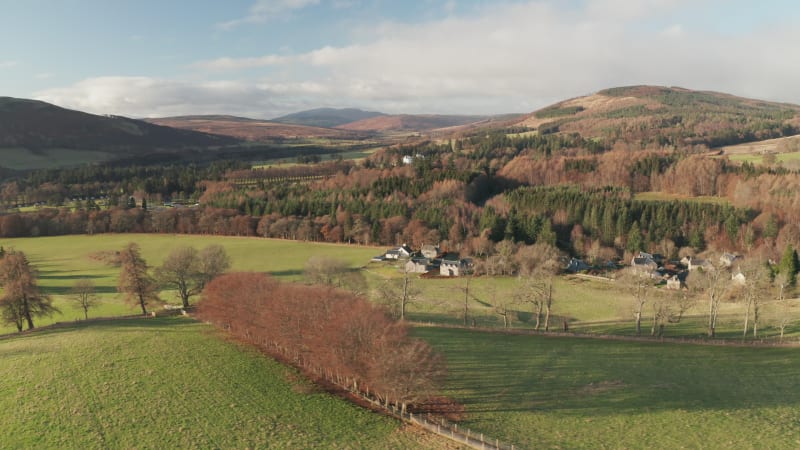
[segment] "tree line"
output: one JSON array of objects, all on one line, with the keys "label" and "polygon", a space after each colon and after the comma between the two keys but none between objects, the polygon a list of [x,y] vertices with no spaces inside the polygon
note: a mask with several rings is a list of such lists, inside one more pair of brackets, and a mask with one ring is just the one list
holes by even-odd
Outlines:
[{"label": "tree line", "polygon": [[378,398],[384,405],[395,404],[405,411],[411,405],[418,405],[435,395],[446,371],[443,359],[426,342],[409,337],[407,325],[389,318],[384,311],[352,293],[325,286],[309,286],[279,282],[262,273],[234,273],[220,276],[208,284],[197,312],[198,317],[296,366],[331,376],[343,382],[353,390]]}]

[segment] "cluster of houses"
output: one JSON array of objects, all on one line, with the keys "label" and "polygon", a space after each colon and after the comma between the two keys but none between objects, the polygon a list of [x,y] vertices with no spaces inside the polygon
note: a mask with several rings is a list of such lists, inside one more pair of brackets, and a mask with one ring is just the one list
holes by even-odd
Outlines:
[{"label": "cluster of houses", "polygon": [[[704,271],[715,270],[719,267],[731,269],[731,278],[734,283],[745,283],[745,276],[737,266],[743,257],[730,253],[724,253],[720,257],[718,266],[710,260],[687,256],[678,261],[667,261],[662,255],[640,252],[632,257],[629,267],[638,272],[649,276],[654,280],[662,280],[668,289],[680,289],[685,287],[685,281],[688,274],[699,269]],[[579,272],[591,269],[589,265],[574,257],[564,269],[569,272]]]},{"label": "cluster of houses", "polygon": [[385,253],[372,258],[373,262],[405,260],[405,271],[409,273],[427,274],[432,276],[436,275],[446,277],[456,277],[471,273],[473,266],[471,259],[467,258],[461,258],[459,254],[453,253],[442,252],[438,246],[432,245],[424,245],[417,251],[412,250],[408,245],[404,245],[387,250]]}]

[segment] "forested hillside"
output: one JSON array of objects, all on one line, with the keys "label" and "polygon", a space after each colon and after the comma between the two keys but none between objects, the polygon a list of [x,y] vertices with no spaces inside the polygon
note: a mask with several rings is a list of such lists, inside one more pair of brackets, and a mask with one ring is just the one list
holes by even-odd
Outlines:
[{"label": "forested hillside", "polygon": [[[553,243],[573,255],[598,259],[623,257],[642,249],[673,256],[710,250],[747,252],[760,251],[775,258],[786,244],[800,245],[800,205],[795,194],[800,186],[800,174],[776,164],[734,163],[711,152],[711,145],[796,133],[798,107],[673,88],[637,87],[613,89],[537,111],[520,124],[487,130],[471,129],[445,139],[425,139],[387,146],[360,162],[343,161],[255,168],[244,162],[217,163],[211,166],[176,166],[78,169],[34,172],[5,182],[0,198],[6,207],[38,201],[57,207],[77,197],[71,209],[44,209],[32,214],[6,214],[0,218],[0,235],[121,232],[132,231],[252,235],[305,240],[385,245],[439,243],[445,248],[479,256],[491,255],[502,241],[518,244]],[[85,200],[90,197],[107,199],[108,209]],[[198,208],[170,208],[175,198]]]}]

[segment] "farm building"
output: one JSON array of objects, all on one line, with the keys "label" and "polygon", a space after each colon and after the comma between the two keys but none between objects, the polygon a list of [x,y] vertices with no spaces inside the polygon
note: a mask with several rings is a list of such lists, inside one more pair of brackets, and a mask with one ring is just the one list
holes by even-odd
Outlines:
[{"label": "farm building", "polygon": [[403,258],[409,258],[412,253],[412,249],[405,244],[404,245],[388,250],[385,254],[385,259],[390,260],[397,260]]},{"label": "farm building", "polygon": [[461,259],[457,257],[446,257],[441,260],[440,267],[440,276],[457,277],[469,273],[473,267],[472,259]]},{"label": "farm building", "polygon": [[413,258],[409,259],[405,266],[405,271],[409,273],[426,273],[433,269],[430,259],[423,257],[421,258]]}]

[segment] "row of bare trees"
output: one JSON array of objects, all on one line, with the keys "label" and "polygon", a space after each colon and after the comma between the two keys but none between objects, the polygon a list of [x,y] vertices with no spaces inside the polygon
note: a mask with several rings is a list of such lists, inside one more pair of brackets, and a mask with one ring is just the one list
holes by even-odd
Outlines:
[{"label": "row of bare trees", "polygon": [[[769,265],[754,260],[743,264],[734,272],[728,267],[721,265],[712,265],[692,271],[686,279],[686,286],[680,290],[656,289],[654,280],[649,272],[629,268],[616,279],[627,292],[632,302],[632,310],[637,336],[642,335],[642,322],[646,313],[650,309],[652,322],[651,336],[662,336],[666,325],[679,323],[686,313],[697,305],[704,305],[706,321],[706,335],[710,338],[717,338],[717,329],[723,302],[740,302],[744,307],[742,339],[752,332],[753,339],[758,338],[759,327],[768,317],[779,330],[782,341],[786,329],[792,320],[790,304],[784,293],[790,284],[789,275],[781,272],[774,273]],[[764,315],[767,310],[772,311],[771,318]]]},{"label": "row of bare trees", "polygon": [[258,346],[269,353],[286,359],[294,365],[326,374],[344,382],[353,390],[373,396],[387,405],[393,403],[405,410],[408,405],[414,405],[434,396],[445,373],[445,365],[442,357],[423,341],[409,337],[407,326],[402,322],[394,321],[382,310],[363,298],[328,285],[306,285],[281,283],[262,273],[234,273],[222,275],[210,282],[204,292],[204,299],[198,306],[198,317]]}]

